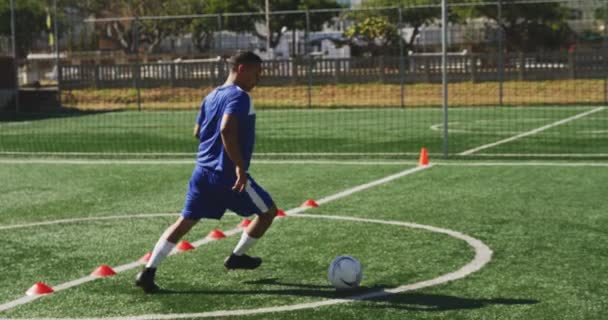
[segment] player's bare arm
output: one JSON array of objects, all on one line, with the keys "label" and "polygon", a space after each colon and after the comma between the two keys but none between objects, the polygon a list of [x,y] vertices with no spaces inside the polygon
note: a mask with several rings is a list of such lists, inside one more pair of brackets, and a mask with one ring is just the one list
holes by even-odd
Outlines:
[{"label": "player's bare arm", "polygon": [[238,138],[238,120],[235,115],[229,114],[223,115],[220,132],[224,147],[230,159],[232,160],[236,167],[236,176],[237,178],[232,189],[241,192],[244,190],[247,182],[247,176],[244,167],[244,163],[241,151],[241,147]]},{"label": "player's bare arm", "polygon": [[200,126],[201,125],[197,124],[194,126],[193,135],[196,139],[200,139]]}]

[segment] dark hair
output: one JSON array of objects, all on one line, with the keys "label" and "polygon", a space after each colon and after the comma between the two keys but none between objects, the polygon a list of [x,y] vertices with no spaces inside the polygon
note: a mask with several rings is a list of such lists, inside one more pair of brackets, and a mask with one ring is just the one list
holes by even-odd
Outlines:
[{"label": "dark hair", "polygon": [[262,59],[256,54],[250,51],[239,51],[227,59],[227,61],[229,64],[231,68],[233,68],[241,64],[260,64],[262,63]]}]

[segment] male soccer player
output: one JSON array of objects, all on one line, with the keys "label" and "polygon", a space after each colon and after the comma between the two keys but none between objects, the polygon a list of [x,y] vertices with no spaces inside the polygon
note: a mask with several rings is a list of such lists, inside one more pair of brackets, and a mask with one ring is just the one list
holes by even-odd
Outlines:
[{"label": "male soccer player", "polygon": [[213,219],[220,219],[228,208],[244,218],[257,213],[257,217],[243,232],[240,240],[230,256],[225,259],[224,266],[228,269],[256,269],[263,261],[258,257],[251,257],[245,254],[268,229],[277,213],[277,209],[270,195],[247,173],[254,148],[255,124],[256,116],[251,98],[248,93],[258,82],[261,71],[261,58],[252,52],[239,52],[228,59],[231,70],[225,84],[215,89],[203,100],[194,130],[194,135],[200,142],[198,149],[196,165],[192,174],[182,213],[175,223],[166,230],[155,245],[149,261],[143,271],[137,275],[135,284],[149,294],[160,290],[154,280],[157,266],[171,251],[179,240],[202,218]]}]

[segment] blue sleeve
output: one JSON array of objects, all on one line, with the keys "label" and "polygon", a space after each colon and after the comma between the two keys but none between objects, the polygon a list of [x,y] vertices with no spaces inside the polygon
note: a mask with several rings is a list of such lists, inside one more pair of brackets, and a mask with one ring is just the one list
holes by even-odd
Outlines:
[{"label": "blue sleeve", "polygon": [[204,108],[205,104],[205,100],[202,101],[201,106],[198,115],[197,114],[196,124],[201,125],[203,124],[205,112]]},{"label": "blue sleeve", "polygon": [[229,102],[224,111],[224,114],[235,114],[239,116],[241,116],[248,115],[250,106],[250,99],[248,95],[244,94],[243,94],[234,99],[233,101]]}]

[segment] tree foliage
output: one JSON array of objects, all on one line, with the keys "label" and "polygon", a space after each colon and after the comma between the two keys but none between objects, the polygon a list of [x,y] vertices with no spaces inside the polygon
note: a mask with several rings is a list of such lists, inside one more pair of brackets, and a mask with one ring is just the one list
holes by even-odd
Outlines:
[{"label": "tree foliage", "polygon": [[350,39],[351,44],[364,48],[364,51],[372,55],[378,55],[386,52],[386,49],[392,46],[400,41],[398,31],[396,25],[388,21],[387,17],[375,17],[367,17],[350,27],[344,32],[344,36],[348,39]]},{"label": "tree foliage", "polygon": [[[30,51],[35,39],[39,38],[46,29],[46,13],[47,7],[45,2],[37,0],[20,0],[15,2],[15,23],[16,51],[19,58],[24,58]],[[0,24],[0,35],[11,37],[11,14],[9,1],[2,1],[0,4],[0,20],[4,22]]]},{"label": "tree foliage", "polygon": [[127,53],[134,53],[138,51],[153,52],[163,39],[182,30],[187,26],[188,22],[182,19],[174,19],[162,20],[145,18],[147,17],[186,14],[188,7],[188,0],[111,0],[107,1],[97,0],[89,0],[80,5],[76,4],[82,11],[97,18],[139,17],[135,20],[120,20],[95,23],[100,38],[111,41]]},{"label": "tree foliage", "polygon": [[[493,24],[498,25],[502,28],[507,49],[521,52],[537,50],[541,48],[554,49],[567,45],[573,39],[573,32],[566,21],[571,11],[560,3],[511,3],[507,1],[502,1],[502,18],[499,22],[497,7],[494,0],[467,0],[476,6],[454,8],[455,14],[459,16],[461,21],[470,21],[476,18],[485,18],[490,20]],[[493,4],[485,4],[490,1]]]},{"label": "tree foliage", "polygon": [[[406,49],[413,49],[414,43],[420,32],[422,26],[431,24],[439,19],[441,14],[441,9],[437,5],[437,0],[370,0],[363,3],[363,8],[367,10],[348,15],[348,18],[354,23],[351,27],[347,29],[344,35],[349,41],[353,45],[362,49],[364,53],[375,55],[383,53],[393,53],[401,40]],[[403,28],[411,28],[412,31],[407,38],[399,36],[399,27]],[[380,10],[374,10],[373,7],[394,7],[401,6],[400,10],[396,8]],[[399,15],[400,11],[402,25],[399,26]],[[375,36],[375,38],[369,36]]]},{"label": "tree foliage", "polygon": [[[293,14],[272,14],[270,17],[270,45],[273,49],[277,46],[283,35],[283,30],[306,30],[306,14],[302,13],[295,13]],[[334,0],[272,0],[270,3],[270,11],[306,10],[319,9],[337,9],[341,6]],[[329,21],[338,15],[335,13],[324,13],[316,12],[309,14],[310,31],[317,31],[322,29],[324,23]],[[263,40],[267,39],[267,34],[259,32],[255,27],[255,23],[260,23],[265,25],[265,16],[261,14],[253,17],[253,21],[249,25],[249,29],[259,38]],[[264,13],[265,9],[265,0],[249,0],[249,4],[254,11]]]}]

